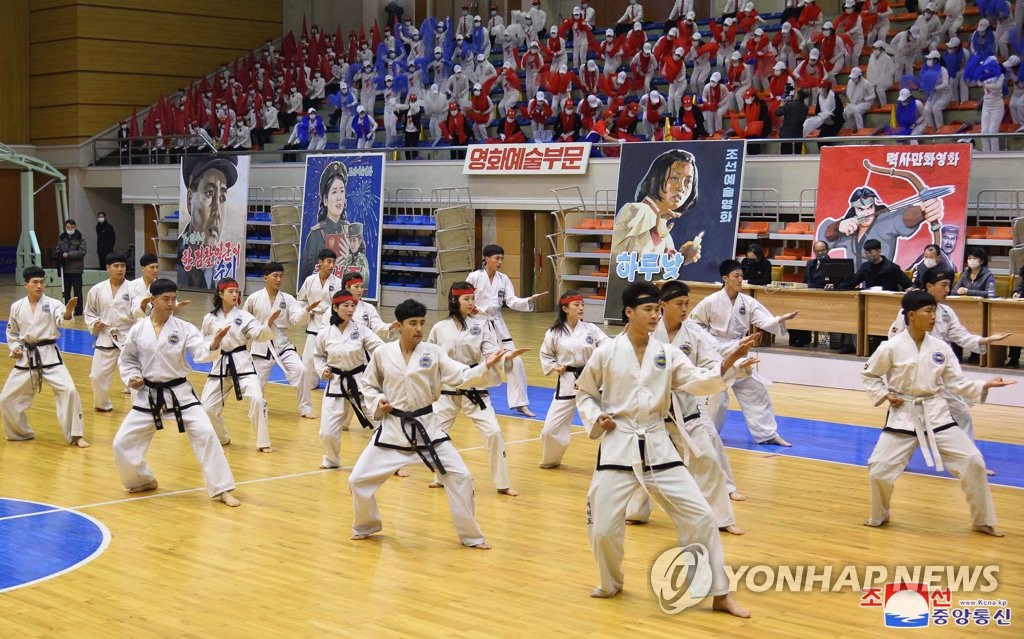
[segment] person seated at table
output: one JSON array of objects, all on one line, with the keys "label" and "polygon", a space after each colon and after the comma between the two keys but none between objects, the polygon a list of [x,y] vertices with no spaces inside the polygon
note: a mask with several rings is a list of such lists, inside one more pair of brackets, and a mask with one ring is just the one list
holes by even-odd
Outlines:
[{"label": "person seated at table", "polygon": [[[869,239],[864,244],[866,259],[861,265],[852,279],[842,287],[848,290],[858,288],[865,290],[904,291],[912,287],[912,282],[903,270],[896,264],[882,255],[882,246],[880,241],[876,239]],[[885,340],[885,336],[869,335],[868,339],[869,355],[873,353],[881,343]]]},{"label": "person seated at table", "polygon": [[758,243],[754,242],[747,246],[746,257],[742,260],[741,265],[744,280],[753,285],[767,285],[771,283],[772,279],[772,264],[766,257],[763,249]]},{"label": "person seated at table", "polygon": [[912,267],[913,273],[913,288],[921,290],[925,290],[925,285],[922,278],[925,272],[930,269],[939,269],[949,275],[950,282],[955,280],[955,272],[951,265],[943,258],[940,247],[936,244],[928,244],[925,248],[920,260],[915,263]]},{"label": "person seated at table", "polygon": [[[1021,353],[1021,347],[1017,346],[1011,346],[1008,350],[1008,359],[1006,363],[1006,367],[1015,369],[1019,368],[1019,361]],[[1016,285],[1011,295],[1012,299],[1020,299],[1024,298],[1024,265],[1022,265],[1016,279]]]},{"label": "person seated at table", "polygon": [[995,298],[995,275],[987,268],[988,256],[987,251],[980,247],[975,247],[969,251],[967,259],[967,268],[963,271],[955,289],[956,295],[964,295],[991,298]]}]

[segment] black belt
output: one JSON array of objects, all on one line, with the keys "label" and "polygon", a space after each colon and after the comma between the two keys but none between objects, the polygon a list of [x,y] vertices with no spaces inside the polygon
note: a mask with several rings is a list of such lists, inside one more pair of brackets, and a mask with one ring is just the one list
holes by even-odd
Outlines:
[{"label": "black belt", "polygon": [[[435,447],[422,423],[415,418],[432,412],[432,406],[429,405],[414,411],[404,411],[393,407],[391,414],[401,419],[402,432],[406,439],[430,471],[443,475],[447,473],[438,455]],[[423,448],[426,448],[430,456],[429,460],[416,442],[417,433],[424,441]]]},{"label": "black belt", "polygon": [[271,359],[273,357],[272,352],[276,352],[279,358],[281,356],[286,352],[293,351],[297,352],[296,346],[290,346],[281,351],[273,351],[277,348],[272,339],[268,341],[269,346],[267,355],[259,355],[255,353],[252,354],[252,357],[266,360],[267,359]]},{"label": "black belt", "polygon": [[[554,399],[563,400],[574,400],[576,395],[568,396],[562,396],[560,390],[561,374],[559,374],[556,383],[556,390]],[[575,379],[579,378],[583,370],[583,367],[571,366],[565,365],[565,372],[570,372],[574,374]]]},{"label": "black belt", "polygon": [[486,410],[487,405],[484,399],[485,396],[489,396],[489,391],[485,389],[457,389],[459,390],[447,391],[443,390],[440,392],[444,395],[457,396],[465,396],[473,403],[477,405],[482,410]]},{"label": "black belt", "polygon": [[[687,423],[696,419],[700,417],[700,412],[685,416],[681,423]],[[670,410],[670,415],[665,418],[664,422],[676,422],[673,416],[674,411]]]},{"label": "black belt", "polygon": [[[154,421],[155,428],[159,430],[163,429],[161,411],[173,410],[180,434],[185,432],[184,423],[182,412],[183,408],[172,389],[176,386],[187,383],[187,379],[183,377],[163,382],[155,382],[148,380],[144,380],[145,386],[149,388],[148,397],[149,409]],[[169,408],[164,393],[165,389],[170,391],[171,403]]]},{"label": "black belt", "polygon": [[246,375],[255,375],[255,370],[248,372],[239,373],[233,358],[233,354],[246,351],[246,347],[244,344],[230,351],[221,351],[221,360],[227,359],[227,375],[224,374],[224,366],[223,361],[220,366],[221,374],[216,374],[211,370],[210,377],[214,377],[220,379],[220,388],[222,399],[222,406],[225,400],[223,389],[223,381],[225,377],[230,377],[232,383],[236,401],[241,401],[243,397],[240,388],[240,377]]},{"label": "black belt", "polygon": [[339,377],[339,385],[341,393],[331,393],[329,381],[324,394],[329,397],[342,397],[350,404],[361,426],[368,429],[375,428],[362,410],[362,395],[358,385],[357,375],[366,369],[366,363],[355,368],[346,371],[332,366],[328,368],[333,374]]},{"label": "black belt", "polygon": [[41,357],[38,350],[39,347],[51,345],[56,345],[56,340],[50,339],[48,340],[41,340],[31,344],[23,343],[26,353],[26,357],[28,361],[28,367],[14,367],[24,370],[29,370],[32,377],[36,392],[41,392],[43,379],[42,374],[44,369],[59,365],[63,363],[58,348],[58,364],[43,365]]}]

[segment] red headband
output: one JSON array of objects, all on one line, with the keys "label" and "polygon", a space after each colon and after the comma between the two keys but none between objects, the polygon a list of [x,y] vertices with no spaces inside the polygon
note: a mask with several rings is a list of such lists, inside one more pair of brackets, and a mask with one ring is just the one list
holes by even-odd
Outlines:
[{"label": "red headband", "polygon": [[451,289],[451,297],[457,297],[470,294],[475,294],[475,288],[469,287],[471,288],[467,288]]},{"label": "red headband", "polygon": [[346,290],[342,290],[335,294],[332,298],[332,304],[336,305],[337,304],[342,303],[346,301],[354,301],[354,297],[351,292]]},{"label": "red headband", "polygon": [[217,289],[219,293],[227,289],[232,288],[238,288],[239,286],[237,282],[230,280],[232,281],[227,281],[219,283]]},{"label": "red headband", "polygon": [[345,285],[346,287],[352,285],[356,284],[363,283],[364,280],[360,277],[356,278],[349,278],[348,282]]},{"label": "red headband", "polygon": [[559,305],[566,305],[570,303],[578,301],[582,302],[583,300],[582,295],[577,294],[575,295],[567,296],[559,298]]}]

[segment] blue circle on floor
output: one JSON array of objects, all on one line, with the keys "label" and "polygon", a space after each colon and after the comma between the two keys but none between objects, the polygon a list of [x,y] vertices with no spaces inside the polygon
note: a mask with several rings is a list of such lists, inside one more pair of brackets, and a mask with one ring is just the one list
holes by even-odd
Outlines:
[{"label": "blue circle on floor", "polygon": [[82,566],[101,554],[109,544],[110,532],[101,522],[87,515],[48,504],[0,497],[0,567],[0,593],[53,578]]}]

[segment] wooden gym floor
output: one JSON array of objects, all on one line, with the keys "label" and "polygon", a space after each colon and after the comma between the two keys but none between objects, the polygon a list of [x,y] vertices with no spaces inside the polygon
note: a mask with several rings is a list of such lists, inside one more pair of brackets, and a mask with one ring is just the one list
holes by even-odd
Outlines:
[{"label": "wooden gym floor", "polygon": [[[750,592],[742,582],[735,597],[754,614],[745,621],[711,612],[709,602],[675,615],[663,614],[647,577],[657,555],[677,544],[665,513],[656,510],[650,524],[626,529],[625,592],[611,601],[588,598],[597,574],[587,540],[585,499],[598,447],[577,429],[564,464],[559,470],[538,470],[543,407],[534,406],[539,419],[501,418],[516,499],[495,493],[479,436],[461,416],[452,435],[476,479],[476,515],[493,549],[487,552],[462,547],[455,536],[442,490],[426,488],[431,476],[424,466],[409,467],[411,478],[391,478],[378,495],[386,528],[368,541],[352,542],[348,470],[368,441],[368,432],[352,429],[343,436],[343,470],[319,471],[318,422],[298,419],[293,389],[277,383],[267,386],[274,454],[257,454],[242,404],[228,403],[226,415],[233,442],[226,450],[243,506],[234,510],[208,500],[189,442],[171,424],[155,437],[147,458],[161,484],[156,494],[130,495],[120,486],[112,461],[110,443],[130,403],[114,381],[114,413],[92,413],[88,356],[64,356],[81,393],[91,449],[64,446],[48,388],[38,395],[29,415],[38,437],[32,442],[0,442],[0,498],[41,502],[91,516],[110,529],[110,545],[92,561],[54,578],[0,593],[0,637],[471,637],[582,636],[851,638],[886,634],[881,608],[860,608],[860,592]],[[745,536],[722,535],[729,566],[832,566],[836,576],[844,566],[948,565],[999,565],[997,591],[985,595],[1024,608],[1024,491],[993,485],[1003,540],[972,533],[965,503],[955,481],[906,473],[899,481],[889,529],[862,527],[869,509],[866,468],[777,455],[765,450],[729,449],[738,484],[749,500],[733,504]],[[859,392],[829,390],[826,383],[816,388],[777,384],[770,390],[778,415],[878,427],[884,415]],[[1024,445],[1021,410],[981,405],[973,410],[979,439]],[[513,334],[534,351],[525,356],[531,386],[554,386],[541,375],[535,352],[552,317],[507,313]],[[926,628],[921,634],[952,637],[1021,636],[1017,619],[1010,627],[967,625]],[[184,295],[195,300],[182,315],[196,324],[209,305],[209,297]],[[32,552],[36,539],[31,535],[0,538],[2,544]],[[0,319],[23,287],[0,287]],[[5,379],[12,361],[0,358],[0,375]],[[200,390],[205,376],[194,373],[192,383]],[[68,328],[85,328],[79,317]]]}]

